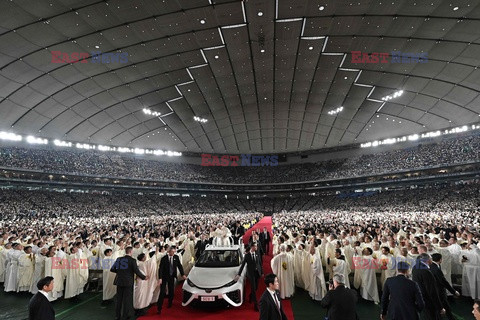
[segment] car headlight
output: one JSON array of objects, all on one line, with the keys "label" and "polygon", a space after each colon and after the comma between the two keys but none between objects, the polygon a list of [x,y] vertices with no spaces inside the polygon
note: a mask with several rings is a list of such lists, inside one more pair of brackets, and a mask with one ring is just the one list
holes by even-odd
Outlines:
[{"label": "car headlight", "polygon": [[233,280],[228,283],[223,286],[225,287],[229,287],[237,283],[237,281]]},{"label": "car headlight", "polygon": [[187,277],[187,282],[190,287],[196,287],[194,283],[188,278]]}]

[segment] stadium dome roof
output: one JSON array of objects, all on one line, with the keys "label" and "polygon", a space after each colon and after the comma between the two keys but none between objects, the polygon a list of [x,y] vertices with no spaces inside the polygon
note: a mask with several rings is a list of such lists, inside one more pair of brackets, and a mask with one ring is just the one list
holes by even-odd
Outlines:
[{"label": "stadium dome roof", "polygon": [[[274,153],[319,149],[469,124],[480,121],[480,72],[477,68],[480,60],[480,3],[475,1],[403,0],[350,1],[336,0],[255,0],[243,1],[221,0],[145,0],[141,1],[49,0],[12,0],[0,2],[0,130],[55,139],[111,145],[169,149],[183,152]],[[88,60],[74,63],[74,53],[88,53]],[[115,53],[91,59],[92,52]],[[372,53],[389,53],[376,60]],[[121,59],[111,64],[102,59]]]}]

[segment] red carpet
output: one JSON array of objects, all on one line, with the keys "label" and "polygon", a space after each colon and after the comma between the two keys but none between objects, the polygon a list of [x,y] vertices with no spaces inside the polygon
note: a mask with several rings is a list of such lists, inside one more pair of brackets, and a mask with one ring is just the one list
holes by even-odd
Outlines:
[{"label": "red carpet", "polygon": [[[159,319],[174,320],[192,319],[209,320],[222,320],[226,319],[245,320],[259,320],[259,313],[253,310],[253,304],[248,303],[248,295],[250,292],[250,286],[247,280],[245,288],[245,294],[247,301],[244,301],[242,306],[235,308],[234,307],[209,311],[210,310],[201,309],[188,306],[183,308],[181,304],[182,294],[182,286],[181,284],[176,287],[173,305],[170,309],[166,308],[167,302],[166,300],[160,316],[156,314],[157,308],[153,305],[146,316],[137,318],[143,320]],[[271,217],[265,217],[247,231],[243,239],[245,244],[247,243],[252,231],[258,229],[263,230],[264,226],[271,232],[272,221]],[[266,274],[271,272],[270,260],[271,262],[272,245],[270,245],[270,250],[269,255],[264,256],[263,269]],[[291,304],[289,300],[283,300],[282,304],[288,319],[290,320],[294,319]],[[257,291],[257,300],[262,295],[266,288],[262,278],[259,283],[259,287]]]}]

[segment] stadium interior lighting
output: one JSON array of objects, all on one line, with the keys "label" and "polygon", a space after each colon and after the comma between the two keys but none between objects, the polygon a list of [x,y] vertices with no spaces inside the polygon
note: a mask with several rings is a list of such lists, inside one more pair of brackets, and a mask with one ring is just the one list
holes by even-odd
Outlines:
[{"label": "stadium interior lighting", "polygon": [[16,141],[20,141],[22,140],[22,136],[13,133],[7,132],[1,131],[3,132],[0,132],[0,139],[3,140]]},{"label": "stadium interior lighting", "polygon": [[194,116],[194,120],[198,122],[204,123],[208,122],[208,120],[204,118],[199,118],[201,117]]},{"label": "stadium interior lighting", "polygon": [[344,107],[343,109],[343,105],[342,107],[339,107],[333,110],[329,111],[328,112],[329,115],[333,115],[337,114],[342,111],[343,111]]},{"label": "stadium interior lighting", "polygon": [[147,108],[143,108],[143,112],[148,115],[151,115],[157,117],[161,116],[161,113],[160,112],[152,111],[151,110]]},{"label": "stadium interior lighting", "polygon": [[26,139],[27,142],[31,144],[48,144],[48,140],[46,139],[36,137],[32,136],[28,136]]},{"label": "stadium interior lighting", "polygon": [[399,97],[403,94],[403,90],[395,91],[393,95],[388,95],[382,98],[381,100],[386,101],[391,100],[395,98]]},{"label": "stadium interior lighting", "polygon": [[366,142],[361,144],[361,148],[374,147],[381,145],[399,143],[397,142],[414,141],[426,138],[432,138],[440,136],[465,132],[471,130],[480,130],[480,125],[471,125],[470,129],[467,125],[463,125],[465,126],[448,129],[442,130],[444,131],[439,130],[420,134],[414,134],[407,136],[392,138],[385,139],[381,141]]},{"label": "stadium interior lighting", "polygon": [[54,144],[55,146],[64,147],[72,147],[73,144],[71,142],[63,141],[56,139],[54,140]]}]

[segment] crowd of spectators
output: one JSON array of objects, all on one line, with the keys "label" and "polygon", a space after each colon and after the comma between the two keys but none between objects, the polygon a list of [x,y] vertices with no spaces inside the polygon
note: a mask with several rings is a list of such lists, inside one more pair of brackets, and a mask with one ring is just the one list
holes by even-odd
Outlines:
[{"label": "crowd of spectators", "polygon": [[44,149],[4,146],[0,148],[0,167],[15,168],[38,170],[49,173],[63,173],[114,177],[120,178],[148,179],[158,181],[237,183],[275,183],[312,181],[316,180],[346,178],[418,169],[436,166],[467,163],[480,160],[480,136],[475,135],[452,138],[408,148],[351,156],[347,158],[307,163],[282,165],[271,167],[267,166],[261,167],[208,167],[200,165],[200,157],[198,165],[175,162],[166,162],[144,157],[107,152],[94,151],[55,149]]}]

